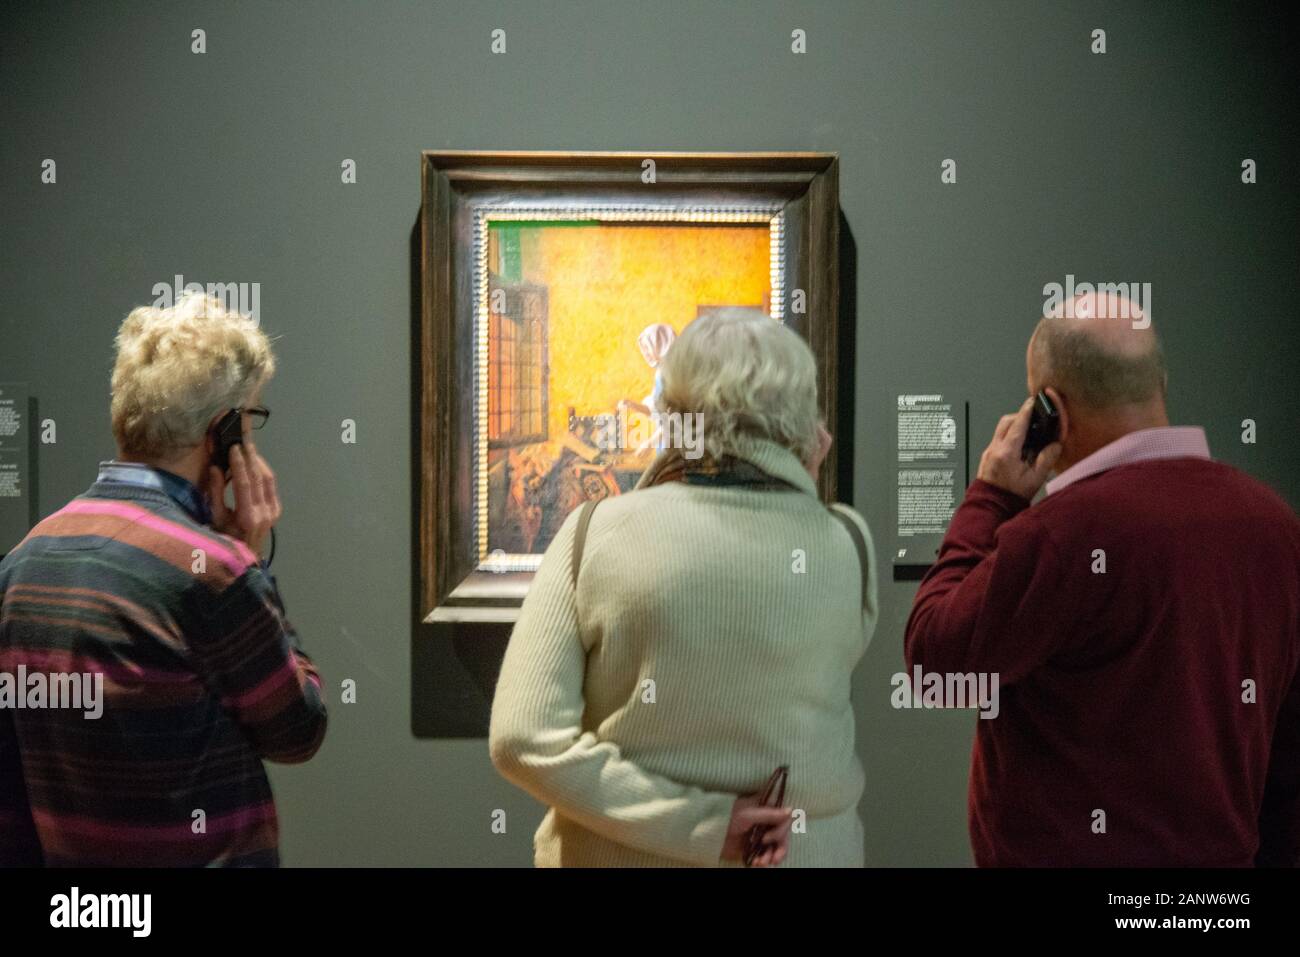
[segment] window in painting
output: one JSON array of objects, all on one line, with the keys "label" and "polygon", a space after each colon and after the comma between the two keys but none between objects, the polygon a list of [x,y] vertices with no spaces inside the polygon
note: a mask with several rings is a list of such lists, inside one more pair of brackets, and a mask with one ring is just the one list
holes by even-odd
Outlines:
[{"label": "window in painting", "polygon": [[548,369],[546,359],[547,337],[547,297],[545,287],[526,284],[508,285],[493,281],[490,302],[488,328],[488,438],[490,447],[496,448],[545,441],[547,436]]}]

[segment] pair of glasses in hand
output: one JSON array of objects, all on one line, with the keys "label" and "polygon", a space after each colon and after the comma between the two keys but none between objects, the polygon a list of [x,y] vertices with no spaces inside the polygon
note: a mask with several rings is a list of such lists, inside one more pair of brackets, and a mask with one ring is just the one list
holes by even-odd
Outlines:
[{"label": "pair of glasses in hand", "polygon": [[[789,771],[789,766],[780,766],[773,773],[766,783],[759,797],[759,806],[770,807],[783,807]],[[746,835],[746,848],[743,862],[746,867],[751,867],[764,850],[763,838],[769,829],[767,825],[754,825]]]}]

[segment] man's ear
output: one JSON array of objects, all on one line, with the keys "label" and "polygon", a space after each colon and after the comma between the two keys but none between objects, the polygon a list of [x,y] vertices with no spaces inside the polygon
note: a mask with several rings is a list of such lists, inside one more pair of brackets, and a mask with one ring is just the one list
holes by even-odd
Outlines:
[{"label": "man's ear", "polygon": [[1056,389],[1049,387],[1044,390],[1058,411],[1059,429],[1057,441],[1064,445],[1069,431],[1069,415],[1067,407],[1061,395]]}]

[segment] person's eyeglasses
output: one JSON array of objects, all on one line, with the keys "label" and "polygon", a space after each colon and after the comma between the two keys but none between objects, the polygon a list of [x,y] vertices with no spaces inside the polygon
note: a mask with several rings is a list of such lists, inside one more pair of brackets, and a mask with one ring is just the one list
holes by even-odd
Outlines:
[{"label": "person's eyeglasses", "polygon": [[234,410],[248,415],[250,428],[254,430],[260,430],[266,423],[270,416],[270,410],[262,406],[239,409]]}]

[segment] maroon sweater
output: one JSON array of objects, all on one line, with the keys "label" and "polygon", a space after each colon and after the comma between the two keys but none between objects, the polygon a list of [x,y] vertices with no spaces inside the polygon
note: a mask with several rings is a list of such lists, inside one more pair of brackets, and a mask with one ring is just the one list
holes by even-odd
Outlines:
[{"label": "maroon sweater", "polygon": [[[1231,467],[1207,460],[1180,458],[1127,464],[1076,482],[1031,507],[1026,500],[977,479],[954,516],[936,563],[920,586],[906,631],[906,666],[941,673],[996,672],[1000,675],[1000,715],[977,723],[969,792],[969,821],[975,860],[981,866],[1300,866],[1300,521],[1273,491]],[[1254,703],[1243,702],[1245,681],[1254,682]],[[1096,833],[1097,809],[1104,811],[1105,833]],[[1098,549],[1104,550],[1105,573],[1096,573]]]}]

